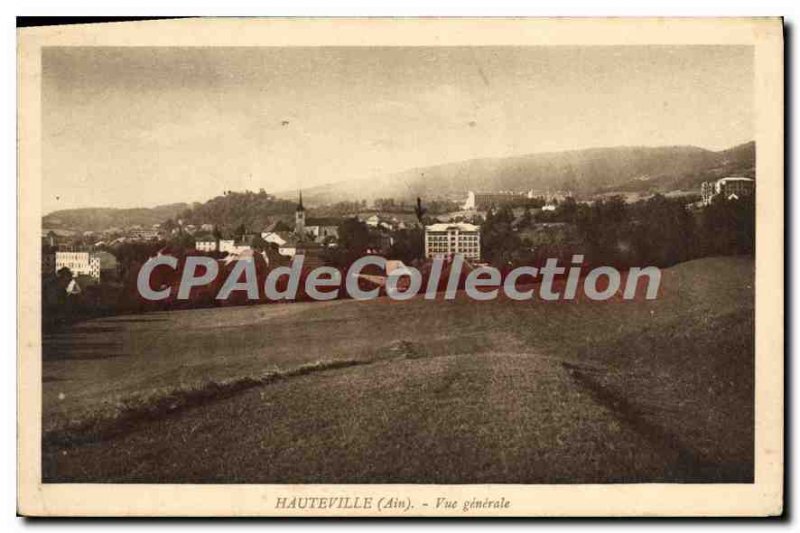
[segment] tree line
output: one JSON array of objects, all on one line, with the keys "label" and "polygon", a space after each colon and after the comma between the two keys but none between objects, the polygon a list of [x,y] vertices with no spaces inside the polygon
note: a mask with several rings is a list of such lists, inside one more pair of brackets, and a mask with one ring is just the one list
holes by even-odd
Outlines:
[{"label": "tree line", "polygon": [[[712,204],[699,209],[688,209],[684,199],[655,195],[649,199],[628,204],[620,196],[603,199],[590,204],[578,203],[570,198],[560,204],[556,211],[535,216],[527,212],[517,218],[509,207],[489,211],[481,228],[482,258],[496,266],[539,263],[548,257],[567,258],[574,254],[582,254],[590,264],[615,266],[621,268],[646,265],[665,267],[696,258],[718,255],[753,255],[755,247],[755,205],[753,196],[735,200],[716,199]],[[571,235],[543,243],[533,243],[525,230],[548,226],[543,221],[551,224],[553,233],[560,230]]]}]

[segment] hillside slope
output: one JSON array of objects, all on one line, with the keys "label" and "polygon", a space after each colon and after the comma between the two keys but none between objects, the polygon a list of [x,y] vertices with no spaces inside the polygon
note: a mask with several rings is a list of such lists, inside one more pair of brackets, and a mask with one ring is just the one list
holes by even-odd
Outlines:
[{"label": "hillside slope", "polygon": [[241,192],[228,191],[205,202],[192,204],[180,203],[150,208],[123,209],[103,208],[88,208],[57,211],[43,217],[43,228],[88,231],[100,231],[113,227],[123,227],[138,225],[147,227],[164,222],[168,219],[181,220],[185,224],[199,225],[208,223],[230,231],[242,224],[249,230],[259,230],[273,220],[277,216],[293,216],[296,204],[296,199],[288,200],[278,199],[262,190],[258,192],[247,191]]},{"label": "hillside slope", "polygon": [[[568,190],[580,195],[615,191],[624,192],[662,192],[697,189],[702,181],[732,175],[755,176],[755,143],[750,142],[726,150],[715,152],[691,146],[651,147],[615,147],[524,155],[515,157],[475,159],[410,170],[382,177],[323,185],[303,190],[304,200],[311,205],[322,205],[341,201],[370,200],[389,197],[412,202],[418,195],[424,198],[464,198],[468,190],[500,191],[505,190],[527,191]],[[187,223],[199,224],[206,223],[232,228],[242,225],[249,229],[263,227],[276,216],[292,214],[298,191],[293,190],[277,194],[278,199],[264,192],[230,192],[205,202],[192,205],[181,203],[149,208],[123,209],[91,208],[57,211],[43,217],[43,227],[99,231],[113,226],[150,225],[180,216]]]},{"label": "hillside slope", "polygon": [[755,162],[755,143],[751,142],[723,151],[716,152],[690,146],[650,147],[615,147],[535,154],[504,158],[477,159],[409,170],[380,178],[339,183],[310,188],[303,192],[309,202],[319,204],[355,198],[371,199],[385,197],[412,199],[417,196],[430,197],[461,197],[468,190],[569,190],[579,194],[605,192],[610,190],[629,191],[666,191],[684,188],[695,188],[704,180],[735,174],[753,177]]},{"label": "hillside slope", "polygon": [[42,220],[42,227],[50,229],[66,229],[88,231],[101,231],[111,227],[123,227],[135,225],[148,226],[163,222],[169,218],[173,218],[180,212],[190,206],[185,203],[176,203],[150,208],[131,208],[127,209],[105,208],[82,208],[56,211],[44,216]]},{"label": "hillside slope", "polygon": [[43,385],[43,477],[50,482],[463,483],[666,482],[752,482],[754,346],[753,258],[727,257],[693,261],[663,270],[661,297],[657,300],[555,303],[499,300],[481,303],[459,296],[455,301],[338,301],[183,311],[93,320],[44,338]]}]

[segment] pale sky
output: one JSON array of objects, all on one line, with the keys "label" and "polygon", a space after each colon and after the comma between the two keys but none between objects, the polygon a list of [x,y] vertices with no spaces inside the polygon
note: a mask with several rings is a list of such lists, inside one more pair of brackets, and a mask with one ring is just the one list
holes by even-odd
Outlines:
[{"label": "pale sky", "polygon": [[753,48],[731,46],[615,47],[345,48],[45,48],[43,54],[43,211],[80,207],[131,207],[206,200],[227,190],[286,191],[330,182],[368,178],[416,167],[480,157],[492,157],[603,146],[638,145],[693,145],[718,151],[753,139]]}]

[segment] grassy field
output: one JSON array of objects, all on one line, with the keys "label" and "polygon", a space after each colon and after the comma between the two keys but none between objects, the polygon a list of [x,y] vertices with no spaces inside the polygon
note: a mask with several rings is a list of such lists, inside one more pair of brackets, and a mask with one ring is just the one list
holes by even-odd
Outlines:
[{"label": "grassy field", "polygon": [[316,482],[525,483],[695,481],[751,482],[753,462],[753,263],[751,258],[712,258],[683,264],[664,271],[660,299],[653,301],[570,302],[456,301],[340,301],[171,312],[93,320],[44,338],[43,473],[46,482]]}]

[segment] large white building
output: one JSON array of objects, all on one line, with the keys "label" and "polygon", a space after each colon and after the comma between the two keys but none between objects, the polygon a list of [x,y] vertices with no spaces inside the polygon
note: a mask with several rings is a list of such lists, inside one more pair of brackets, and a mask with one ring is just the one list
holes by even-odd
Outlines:
[{"label": "large white building", "polygon": [[462,254],[465,258],[480,261],[480,226],[466,223],[438,223],[425,227],[425,256],[430,258],[437,257],[451,257],[456,254]]},{"label": "large white building", "polygon": [[216,240],[197,240],[195,243],[196,250],[206,252],[211,252],[216,251],[217,245]]},{"label": "large white building", "polygon": [[709,205],[715,197],[720,196],[728,200],[735,199],[739,199],[745,196],[749,196],[753,194],[755,187],[755,181],[750,178],[732,176],[734,177],[727,177],[711,182],[702,182],[701,187],[702,205]]},{"label": "large white building", "polygon": [[499,207],[505,205],[517,204],[525,200],[533,197],[533,191],[525,192],[502,191],[500,192],[482,192],[468,191],[468,196],[463,207],[464,210],[484,210],[493,207]]},{"label": "large white building", "polygon": [[316,242],[324,243],[327,241],[338,241],[338,232],[340,220],[333,218],[310,218],[305,221],[305,228],[306,234],[313,237]]},{"label": "large white building", "polygon": [[65,267],[69,269],[74,276],[84,275],[99,280],[104,270],[110,271],[116,268],[116,260],[113,255],[106,252],[64,251],[57,251],[55,254],[55,273]]},{"label": "large white building", "polygon": [[514,207],[524,205],[527,200],[531,200],[538,197],[543,197],[547,202],[546,206],[562,201],[569,197],[575,197],[571,191],[561,190],[553,192],[549,190],[545,191],[536,191],[532,189],[526,192],[508,191],[483,192],[469,191],[463,209],[469,211],[475,210],[482,211],[492,208],[499,208],[506,205]]},{"label": "large white building", "polygon": [[234,240],[230,239],[220,239],[218,247],[216,239],[206,239],[204,240],[197,240],[195,243],[196,250],[206,252],[212,252],[217,251],[225,253],[233,253],[237,251],[237,247]]}]

